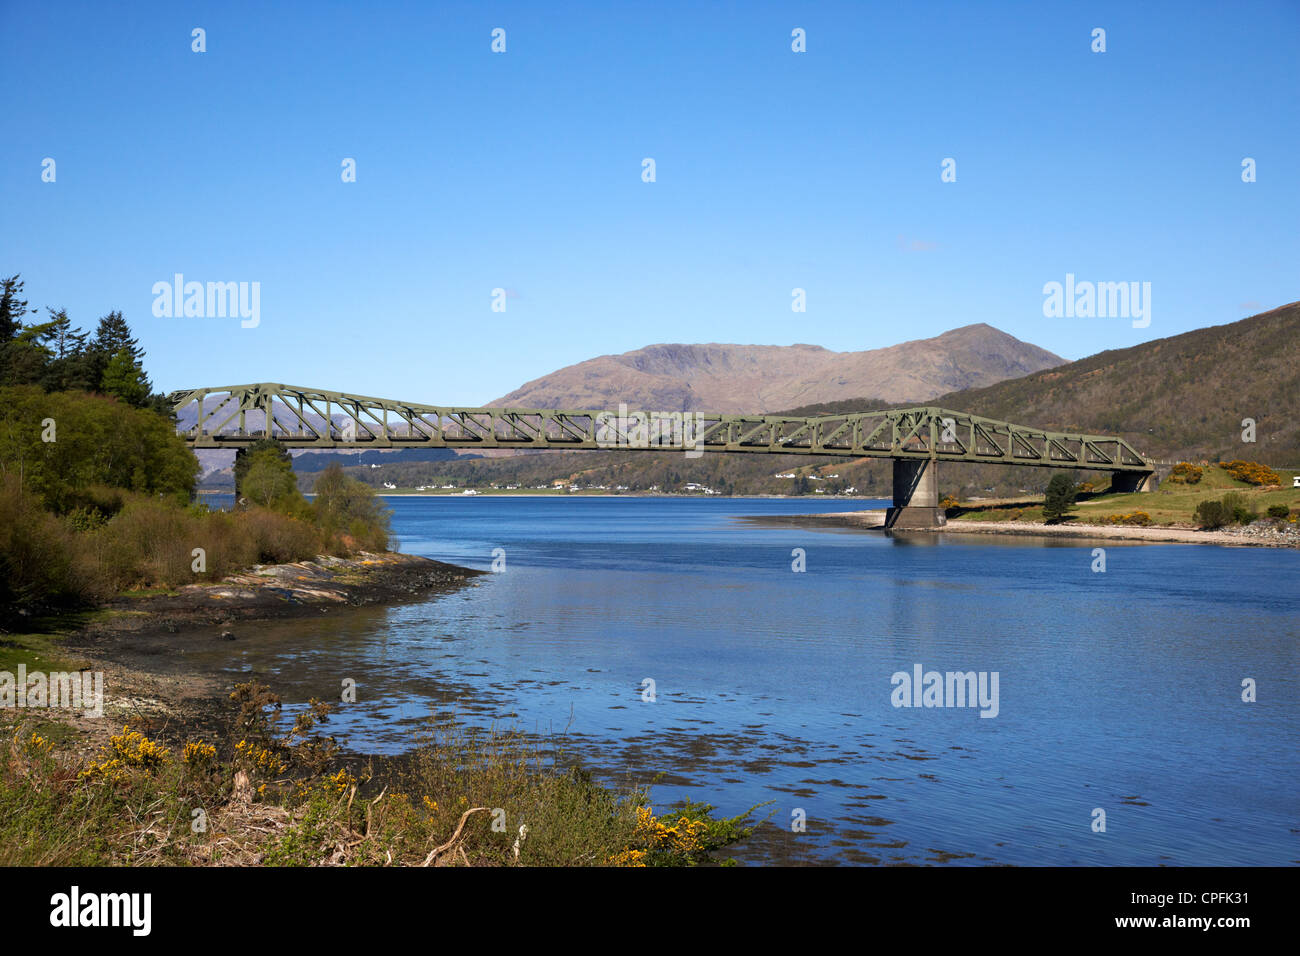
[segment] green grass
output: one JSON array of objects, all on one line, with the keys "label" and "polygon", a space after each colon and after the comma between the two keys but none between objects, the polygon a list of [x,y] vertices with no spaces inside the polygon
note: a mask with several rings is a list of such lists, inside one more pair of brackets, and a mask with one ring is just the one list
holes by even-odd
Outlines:
[{"label": "green grass", "polygon": [[1111,495],[1102,496],[1076,505],[1076,520],[1100,520],[1110,515],[1143,511],[1150,515],[1154,525],[1195,524],[1194,511],[1202,500],[1221,498],[1228,491],[1240,492],[1263,516],[1269,505],[1286,504],[1293,512],[1300,508],[1300,489],[1291,488],[1293,472],[1279,472],[1283,480],[1280,490],[1267,492],[1258,487],[1234,480],[1220,468],[1212,465],[1204,469],[1202,480],[1196,485],[1177,484],[1166,479],[1155,492]]},{"label": "green grass", "polygon": [[[1262,517],[1270,505],[1286,504],[1293,514],[1300,510],[1300,489],[1290,487],[1296,472],[1278,470],[1282,480],[1279,490],[1270,491],[1235,480],[1216,465],[1204,467],[1202,480],[1195,485],[1177,484],[1166,478],[1155,492],[1119,494],[1101,494],[1076,503],[1067,523],[1099,524],[1112,515],[1143,511],[1151,517],[1153,526],[1170,525],[1195,525],[1195,508],[1203,500],[1220,498],[1228,491],[1240,492]],[[1041,505],[1036,504],[963,502],[962,512],[949,519],[965,521],[1020,521],[1039,522],[1043,521]]]},{"label": "green grass", "polygon": [[0,632],[0,670],[15,672],[18,664],[24,664],[29,671],[40,670],[45,672],[75,670],[84,665],[85,661],[70,655],[61,645],[68,636],[95,620],[101,619],[107,612],[99,611],[67,612],[66,613],[25,621],[19,630]]}]

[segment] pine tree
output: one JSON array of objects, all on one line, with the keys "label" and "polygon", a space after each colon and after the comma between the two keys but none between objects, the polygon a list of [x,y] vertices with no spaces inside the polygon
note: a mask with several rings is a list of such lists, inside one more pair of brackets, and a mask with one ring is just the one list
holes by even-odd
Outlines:
[{"label": "pine tree", "polygon": [[148,404],[152,386],[143,367],[144,352],[130,330],[120,311],[114,311],[101,318],[88,350],[86,374],[94,379],[98,388],[110,395],[114,395],[135,406],[142,407]]},{"label": "pine tree", "polygon": [[27,300],[18,299],[25,285],[18,274],[0,281],[0,345],[13,340],[21,329],[23,316],[27,314]]},{"label": "pine tree", "polygon": [[11,340],[0,346],[3,352],[2,384],[37,384],[41,382],[53,357],[50,343],[54,333],[54,322],[23,326]]},{"label": "pine tree", "polygon": [[27,301],[19,298],[24,284],[18,275],[0,280],[0,385],[18,384],[14,366],[14,340],[22,328],[22,317],[27,314]]},{"label": "pine tree", "polygon": [[1069,475],[1059,472],[1051,478],[1046,490],[1043,513],[1047,523],[1055,523],[1063,519],[1068,512],[1073,508],[1076,492],[1076,486],[1074,481]]},{"label": "pine tree", "polygon": [[143,407],[149,402],[151,387],[147,377],[138,361],[134,359],[128,349],[124,347],[112,356],[107,362],[101,383],[101,388],[106,394],[114,396],[136,407]]},{"label": "pine tree", "polygon": [[110,357],[125,349],[137,364],[141,364],[145,354],[139,346],[138,340],[131,336],[131,331],[120,311],[113,311],[100,319],[92,344],[93,347]]},{"label": "pine tree", "polygon": [[52,356],[44,370],[41,383],[47,391],[63,391],[73,389],[89,390],[95,383],[85,382],[80,368],[86,347],[87,334],[73,328],[65,309],[55,310],[47,307],[52,327],[49,343]]}]

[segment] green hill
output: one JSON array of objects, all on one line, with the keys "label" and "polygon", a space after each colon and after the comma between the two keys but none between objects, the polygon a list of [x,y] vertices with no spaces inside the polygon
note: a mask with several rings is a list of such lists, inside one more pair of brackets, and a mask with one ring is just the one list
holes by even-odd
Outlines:
[{"label": "green hill", "polygon": [[[1056,430],[1081,430],[1122,436],[1150,458],[1167,461],[1251,459],[1277,467],[1300,466],[1300,423],[1295,414],[1300,393],[1300,303],[1294,303],[1237,322],[1206,328],[1120,350],[1111,350],[1062,366],[985,387],[948,393],[930,404],[989,417]],[[796,409],[799,414],[830,414],[883,406],[863,398]],[[1256,421],[1256,443],[1242,442],[1243,418]]]},{"label": "green hill", "polygon": [[[1254,317],[1098,355],[988,387],[953,392],[933,400],[932,404],[1027,425],[1121,435],[1156,461],[1250,459],[1279,468],[1300,468],[1300,423],[1290,414],[1300,393],[1300,302]],[[384,465],[381,469],[347,469],[375,487],[386,481],[404,489],[423,484],[454,484],[457,488],[520,485],[522,491],[565,478],[583,487],[604,486],[608,489],[683,491],[687,483],[700,483],[725,494],[837,493],[854,487],[860,495],[889,496],[889,462],[776,455],[707,455],[691,461],[678,453],[613,452],[530,453],[506,458]],[[1053,473],[1050,469],[950,463],[940,469],[940,492],[964,498],[1041,491]],[[805,406],[785,413],[802,415],[834,414],[892,407],[876,398],[862,398]],[[1256,444],[1241,442],[1243,418],[1256,420]],[[775,477],[792,472],[806,480]],[[315,476],[301,475],[305,487]]]}]

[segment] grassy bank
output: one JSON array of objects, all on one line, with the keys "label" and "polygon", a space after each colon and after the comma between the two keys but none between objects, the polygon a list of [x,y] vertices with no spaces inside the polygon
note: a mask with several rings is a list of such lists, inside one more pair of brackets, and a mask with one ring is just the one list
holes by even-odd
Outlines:
[{"label": "grassy bank", "polygon": [[[1206,500],[1220,500],[1229,493],[1239,495],[1246,509],[1261,517],[1267,515],[1270,507],[1285,507],[1288,511],[1287,523],[1294,523],[1300,508],[1300,490],[1291,487],[1295,471],[1277,470],[1280,481],[1276,485],[1260,486],[1236,479],[1218,465],[1202,466],[1200,480],[1192,485],[1166,477],[1155,492],[1116,494],[1081,494],[1067,518],[1068,523],[1087,524],[1142,523],[1144,514],[1152,526],[1193,528],[1201,525],[1196,513],[1199,505]],[[949,521],[1041,523],[1045,521],[1042,498],[1026,497],[997,501],[966,501],[957,503],[948,509]]]},{"label": "grassy bank", "polygon": [[176,727],[124,728],[91,745],[51,719],[6,720],[0,771],[0,865],[525,865],[678,866],[708,863],[714,851],[745,838],[751,831],[749,814],[716,820],[706,804],[685,804],[655,814],[645,787],[630,785],[618,791],[597,784],[554,745],[545,748],[518,732],[470,729],[451,719],[433,720],[408,758],[363,764],[343,758],[326,729],[334,706],[315,702],[282,728],[280,700],[256,684],[242,684],[231,695],[230,729],[225,735],[187,738]]}]

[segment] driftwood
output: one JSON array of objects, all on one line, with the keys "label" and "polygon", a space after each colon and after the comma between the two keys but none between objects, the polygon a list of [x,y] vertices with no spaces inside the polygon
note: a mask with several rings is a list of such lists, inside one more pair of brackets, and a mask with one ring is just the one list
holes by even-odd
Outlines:
[{"label": "driftwood", "polygon": [[475,807],[464,812],[450,840],[432,850],[420,866],[427,867],[434,863],[440,855],[456,846],[460,839],[463,830],[470,816],[477,812],[488,812],[489,808],[485,807]]}]

